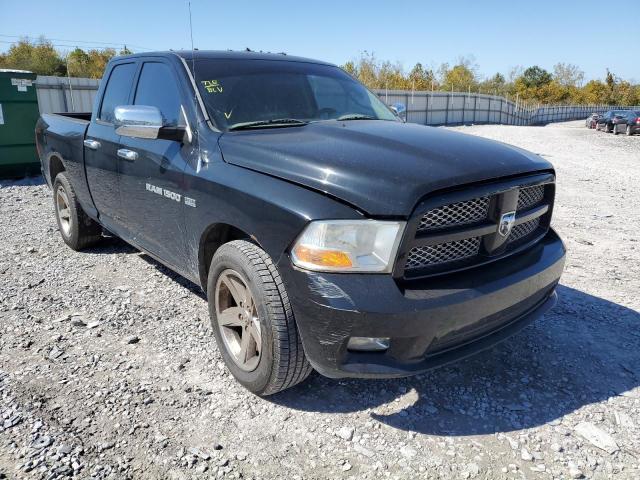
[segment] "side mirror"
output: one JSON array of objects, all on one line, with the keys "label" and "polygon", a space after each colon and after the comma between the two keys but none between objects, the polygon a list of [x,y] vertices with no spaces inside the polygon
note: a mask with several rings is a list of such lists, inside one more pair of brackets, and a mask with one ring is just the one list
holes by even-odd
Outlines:
[{"label": "side mirror", "polygon": [[126,105],[116,107],[114,112],[116,132],[119,135],[136,138],[149,139],[161,139],[182,141],[186,131],[186,127],[168,127],[164,126],[161,112],[157,107],[140,105]]},{"label": "side mirror", "polygon": [[406,105],[398,102],[391,105],[390,108],[394,114],[404,122],[406,122],[406,114],[407,112]]}]

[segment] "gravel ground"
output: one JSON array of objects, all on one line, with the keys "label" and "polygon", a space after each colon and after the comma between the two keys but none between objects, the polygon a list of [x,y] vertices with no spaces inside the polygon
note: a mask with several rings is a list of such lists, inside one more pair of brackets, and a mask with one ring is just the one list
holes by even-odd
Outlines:
[{"label": "gravel ground", "polygon": [[550,314],[500,346],[458,364],[412,378],[390,381],[332,380],[313,374],[303,385],[264,400],[249,394],[227,374],[211,335],[205,300],[198,288],[122,242],[111,238],[86,253],[74,253],[63,244],[55,225],[50,191],[38,180],[0,183],[0,478],[192,478],[463,478],[519,479],[546,478],[640,478],[640,242],[640,136],[627,137],[589,131],[579,121],[543,127],[475,126],[457,130],[514,144],[548,157],[558,169],[558,192],[554,224],[567,243],[569,258],[559,291],[560,303]]}]

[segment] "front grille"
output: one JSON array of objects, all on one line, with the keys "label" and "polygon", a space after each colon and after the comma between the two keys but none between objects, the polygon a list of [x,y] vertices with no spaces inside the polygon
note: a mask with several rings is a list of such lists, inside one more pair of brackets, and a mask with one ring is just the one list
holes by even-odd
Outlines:
[{"label": "front grille", "polygon": [[[435,200],[426,203],[424,208],[412,225],[415,230],[414,239],[409,238],[403,249],[405,260],[400,266],[402,274],[407,278],[419,277],[480,264],[504,255],[523,246],[548,228],[554,192],[553,175],[543,174],[536,177],[522,180],[523,186],[514,181],[505,182],[505,186],[474,187],[480,194],[471,194],[466,199],[459,190],[448,195],[453,200],[434,205]],[[498,224],[503,214],[516,210],[516,223],[508,237],[502,237],[498,231]],[[518,223],[519,216],[540,215],[523,223]],[[533,208],[547,205],[548,209],[531,212]]]},{"label": "front grille", "polygon": [[486,219],[488,214],[489,201],[489,197],[486,196],[466,201],[449,204],[443,206],[429,211],[421,218],[418,230],[419,232],[447,227],[455,225],[458,226],[472,224]]},{"label": "front grille", "polygon": [[523,223],[514,227],[512,231],[507,240],[508,243],[511,243],[526,237],[535,231],[539,227],[540,223],[540,218],[538,217],[533,220]]},{"label": "front grille", "polygon": [[478,254],[480,245],[480,237],[466,239],[429,246],[416,247],[410,251],[406,265],[406,269],[422,268],[426,266],[435,266],[452,262],[458,262],[474,256]]},{"label": "front grille", "polygon": [[519,193],[517,206],[517,210],[522,210],[530,208],[539,204],[544,199],[544,195],[545,189],[544,185],[536,185],[538,186],[528,187],[520,189]]}]

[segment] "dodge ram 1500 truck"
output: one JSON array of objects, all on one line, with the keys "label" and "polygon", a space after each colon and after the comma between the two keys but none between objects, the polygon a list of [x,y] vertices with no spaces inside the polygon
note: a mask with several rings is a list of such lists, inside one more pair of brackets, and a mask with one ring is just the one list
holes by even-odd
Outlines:
[{"label": "dodge ram 1500 truck", "polygon": [[115,58],[107,65],[92,114],[42,115],[35,129],[45,181],[52,187],[55,212],[62,239],[75,251],[97,243],[104,231],[116,235],[203,288],[207,296],[213,333],[228,369],[243,386],[257,394],[270,395],[303,381],[313,369],[329,377],[391,377],[411,375],[464,357],[494,345],[523,328],[554,305],[566,248],[550,225],[555,193],[553,165],[536,155],[512,146],[451,131],[402,122],[390,108],[340,68],[324,62],[275,54],[194,51],[149,53]]}]

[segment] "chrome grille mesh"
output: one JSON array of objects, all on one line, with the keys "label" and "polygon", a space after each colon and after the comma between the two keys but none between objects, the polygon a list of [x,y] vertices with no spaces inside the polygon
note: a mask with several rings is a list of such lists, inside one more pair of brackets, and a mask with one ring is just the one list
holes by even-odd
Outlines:
[{"label": "chrome grille mesh", "polygon": [[488,214],[489,198],[485,196],[466,201],[449,204],[431,210],[422,217],[418,228],[418,232],[431,230],[444,227],[472,224],[486,219]]},{"label": "chrome grille mesh", "polygon": [[480,237],[475,237],[466,239],[428,246],[416,247],[410,251],[406,262],[405,269],[415,269],[438,265],[450,262],[463,260],[478,254],[481,240]]},{"label": "chrome grille mesh", "polygon": [[[489,259],[505,255],[540,232],[542,226],[547,230],[549,213],[541,212],[541,216],[514,227],[504,244],[496,237],[499,217],[514,207],[510,193],[513,188],[512,184],[485,196],[476,196],[468,200],[456,201],[434,208],[420,215],[415,237],[408,250],[403,270],[408,273],[407,278],[418,278],[422,276],[451,271],[463,267],[484,263]],[[519,188],[516,210],[519,215],[548,201],[551,208],[552,197],[546,198],[548,184],[523,186]],[[495,224],[496,232],[490,228],[478,230],[479,226]],[[469,237],[460,239],[468,232]],[[427,245],[436,241],[441,243]],[[478,236],[481,230],[483,236]]]},{"label": "chrome grille mesh", "polygon": [[527,236],[533,232],[539,227],[540,223],[540,216],[528,222],[523,223],[514,227],[507,241],[509,243],[519,240]]},{"label": "chrome grille mesh", "polygon": [[517,207],[517,210],[521,210],[530,208],[542,202],[544,197],[545,189],[545,185],[539,185],[537,186],[521,188],[519,192]]}]

